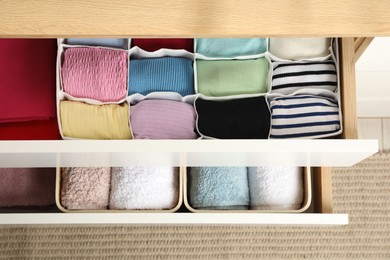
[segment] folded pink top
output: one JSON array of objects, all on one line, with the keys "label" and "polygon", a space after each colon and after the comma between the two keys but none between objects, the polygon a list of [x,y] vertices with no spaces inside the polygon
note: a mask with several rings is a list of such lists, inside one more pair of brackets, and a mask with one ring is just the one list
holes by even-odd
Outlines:
[{"label": "folded pink top", "polygon": [[193,106],[189,104],[181,102],[168,100],[144,100],[131,107],[130,114],[130,123],[133,133],[135,139],[194,139],[198,137],[195,131],[195,126],[196,114]]},{"label": "folded pink top", "polygon": [[0,207],[30,206],[44,206],[53,205],[55,202],[55,168],[0,168]]},{"label": "folded pink top", "polygon": [[128,57],[127,52],[122,50],[116,50],[101,48],[94,48],[72,48],[66,49],[63,55],[62,71],[62,78],[63,90],[74,97],[95,99],[104,102],[113,102],[118,101],[126,97],[127,93]]},{"label": "folded pink top", "polygon": [[18,122],[36,120],[45,120],[55,118],[56,114],[56,62],[57,44],[55,39],[0,39],[0,123],[11,122]]}]

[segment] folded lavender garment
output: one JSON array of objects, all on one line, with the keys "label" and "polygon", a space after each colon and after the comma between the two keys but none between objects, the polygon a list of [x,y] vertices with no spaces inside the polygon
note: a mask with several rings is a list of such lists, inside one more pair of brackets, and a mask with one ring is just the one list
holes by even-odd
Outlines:
[{"label": "folded lavender garment", "polygon": [[196,139],[197,137],[195,126],[196,114],[193,106],[187,103],[169,100],[144,100],[131,107],[130,116],[130,122],[135,140],[136,139]]},{"label": "folded lavender garment", "polygon": [[122,38],[67,38],[66,40],[65,38],[65,43],[71,45],[78,45],[95,46],[108,47],[115,48],[128,49],[128,39]]},{"label": "folded lavender garment", "polygon": [[46,206],[55,204],[55,168],[0,168],[0,207],[32,206]]},{"label": "folded lavender garment", "polygon": [[87,167],[73,167],[71,168],[61,168],[61,205],[65,208],[71,210],[81,209],[90,210],[107,209],[109,200],[109,196],[111,173],[111,168]]},{"label": "folded lavender garment", "polygon": [[64,51],[63,56],[62,71],[61,69],[63,89],[66,93],[78,98],[88,98],[97,100],[103,102],[116,102],[126,97],[127,89],[128,59],[128,55],[126,51],[122,50],[117,50],[89,47],[91,48],[69,48]]}]

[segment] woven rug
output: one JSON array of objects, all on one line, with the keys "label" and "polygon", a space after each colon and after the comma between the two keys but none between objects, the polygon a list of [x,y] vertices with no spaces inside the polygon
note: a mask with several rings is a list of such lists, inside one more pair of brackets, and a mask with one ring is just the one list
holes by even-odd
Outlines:
[{"label": "woven rug", "polygon": [[274,226],[159,226],[0,226],[0,258],[5,259],[13,258],[17,259],[29,257],[39,259],[51,258],[60,259],[73,259],[77,258],[88,259],[124,259],[135,258],[158,259],[188,259],[192,258],[203,259],[284,258],[298,259],[302,258],[349,259],[390,259],[390,154],[378,154],[351,168],[333,168],[333,200],[335,213],[348,213],[350,222],[349,226],[329,227],[310,226],[308,227]]}]

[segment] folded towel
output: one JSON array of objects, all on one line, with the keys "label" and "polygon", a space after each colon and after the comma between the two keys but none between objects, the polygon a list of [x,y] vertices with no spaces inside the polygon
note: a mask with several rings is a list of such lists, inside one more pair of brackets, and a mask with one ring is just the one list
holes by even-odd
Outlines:
[{"label": "folded towel", "polygon": [[205,208],[218,209],[220,206],[222,210],[227,207],[232,207],[249,206],[249,192],[247,171],[247,167],[191,167],[189,174],[189,189],[190,205],[194,208]]},{"label": "folded towel", "polygon": [[337,101],[330,98],[318,96],[306,95],[299,95],[295,96],[273,98],[270,102],[271,116],[271,129],[270,138],[304,138],[306,137],[313,138],[338,132],[341,124],[339,116],[339,109]]},{"label": "folded towel", "polygon": [[71,210],[81,209],[92,210],[107,209],[109,200],[109,196],[111,173],[111,168],[93,168],[73,167],[71,168],[61,168],[61,205],[65,208]]},{"label": "folded towel", "polygon": [[55,168],[0,168],[0,207],[32,206],[46,206],[55,204]]},{"label": "folded towel", "polygon": [[130,120],[133,133],[135,139],[197,139],[197,134],[195,128],[196,114],[193,106],[189,104],[182,102],[167,100],[144,100],[131,107]]},{"label": "folded towel", "polygon": [[127,87],[128,63],[128,55],[126,51],[122,50],[114,50],[95,47],[96,48],[70,48],[65,50],[63,54],[63,60],[61,72],[62,78],[63,90],[74,97],[95,99],[104,102],[113,102],[118,101],[126,97]]},{"label": "folded towel", "polygon": [[197,88],[199,93],[209,96],[225,96],[243,94],[247,94],[266,93],[268,90],[268,79],[269,63],[264,57],[259,59],[251,60],[220,60],[216,61],[202,60],[196,60],[197,72]]},{"label": "folded towel", "polygon": [[92,105],[74,101],[60,101],[60,117],[63,135],[67,137],[91,139],[131,139],[132,137],[129,125],[129,107],[127,103],[120,104]]},{"label": "folded towel", "polygon": [[134,59],[130,60],[129,85],[129,95],[138,93],[146,95],[152,92],[176,92],[184,96],[189,95],[194,93],[193,69],[192,64],[192,60],[186,58],[174,57],[162,57],[164,58]]},{"label": "folded towel", "polygon": [[53,119],[49,120],[33,121],[26,122],[10,123],[6,123],[0,124],[0,140],[58,140],[60,137],[57,119]]},{"label": "folded towel", "polygon": [[142,49],[151,52],[156,51],[163,48],[168,49],[183,49],[188,51],[189,52],[193,52],[193,39],[189,39],[183,38],[184,39],[164,38],[145,38],[147,39],[141,38],[135,38],[133,39],[132,40],[132,47],[137,46]]},{"label": "folded towel", "polygon": [[120,38],[66,38],[64,42],[65,44],[74,45],[99,46],[104,47],[119,48],[124,49],[128,49],[128,39]]},{"label": "folded towel", "polygon": [[271,54],[283,59],[291,60],[310,59],[308,58],[322,57],[326,56],[330,54],[330,38],[270,38],[269,50]]},{"label": "folded towel", "polygon": [[325,89],[334,92],[337,88],[337,76],[335,64],[331,59],[326,61],[306,62],[273,62],[272,93],[278,93],[287,95],[304,88],[315,89]]},{"label": "folded towel", "polygon": [[265,38],[200,38],[196,40],[196,52],[205,56],[212,57],[216,57],[231,58],[239,56],[260,54],[266,52],[267,48],[267,42]]},{"label": "folded towel", "polygon": [[257,167],[248,167],[249,190],[250,194],[250,201],[251,209],[262,210],[296,210],[302,208],[303,198],[303,180],[302,169],[297,167],[270,167],[261,166]]},{"label": "folded towel", "polygon": [[177,206],[179,198],[179,169],[171,167],[127,167],[125,168],[112,168],[112,175],[110,201],[110,209],[123,209],[134,210],[138,209],[151,210],[167,210],[175,208]]},{"label": "folded towel", "polygon": [[195,101],[195,106],[197,113],[197,127],[200,134],[209,137],[224,139],[268,139],[270,124],[270,112],[265,98],[263,96],[259,97],[247,98],[239,99],[235,99],[223,101],[215,101],[198,98]]},{"label": "folded towel", "polygon": [[0,123],[29,121],[34,120],[48,120],[56,117],[56,67],[57,45],[56,40],[52,39],[0,39]]}]

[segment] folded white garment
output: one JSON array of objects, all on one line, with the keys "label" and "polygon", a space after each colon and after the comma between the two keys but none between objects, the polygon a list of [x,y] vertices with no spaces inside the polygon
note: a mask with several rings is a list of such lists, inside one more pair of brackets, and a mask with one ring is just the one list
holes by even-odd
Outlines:
[{"label": "folded white garment", "polygon": [[270,53],[281,59],[292,60],[308,59],[318,57],[323,57],[329,55],[330,51],[330,38],[270,38],[269,49]]},{"label": "folded white garment", "polygon": [[258,210],[296,210],[302,208],[303,196],[303,178],[302,169],[297,167],[268,167],[263,166],[259,167],[248,167],[248,174],[250,197],[250,203],[251,209]]},{"label": "folded white garment", "polygon": [[109,209],[154,210],[172,209],[178,204],[179,194],[179,172],[178,168],[168,167],[129,167],[119,168],[113,167],[112,172],[110,200]]}]

